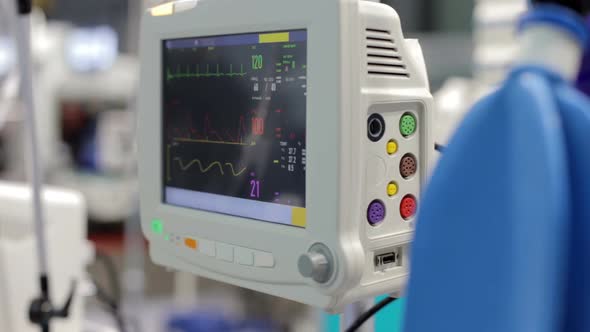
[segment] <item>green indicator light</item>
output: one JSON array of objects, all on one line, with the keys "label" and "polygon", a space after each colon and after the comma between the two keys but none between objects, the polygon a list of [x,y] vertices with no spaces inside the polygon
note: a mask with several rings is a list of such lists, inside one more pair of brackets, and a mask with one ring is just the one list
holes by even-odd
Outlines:
[{"label": "green indicator light", "polygon": [[169,241],[170,240],[170,236],[168,235],[166,235],[165,238],[166,241]]},{"label": "green indicator light", "polygon": [[156,219],[152,221],[151,226],[152,231],[157,234],[162,234],[163,232],[163,224],[161,220]]}]

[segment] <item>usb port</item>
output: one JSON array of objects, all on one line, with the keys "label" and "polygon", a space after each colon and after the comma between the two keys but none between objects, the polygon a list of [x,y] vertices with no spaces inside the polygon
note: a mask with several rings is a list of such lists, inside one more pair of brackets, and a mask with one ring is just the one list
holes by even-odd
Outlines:
[{"label": "usb port", "polygon": [[382,265],[386,265],[395,263],[397,260],[396,254],[392,253],[387,253],[389,254],[380,255],[379,260],[380,260]]},{"label": "usb port", "polygon": [[379,271],[383,271],[393,267],[397,267],[401,266],[401,247],[394,248],[390,248],[385,250],[381,250],[378,254],[376,251],[374,258],[375,270]]}]

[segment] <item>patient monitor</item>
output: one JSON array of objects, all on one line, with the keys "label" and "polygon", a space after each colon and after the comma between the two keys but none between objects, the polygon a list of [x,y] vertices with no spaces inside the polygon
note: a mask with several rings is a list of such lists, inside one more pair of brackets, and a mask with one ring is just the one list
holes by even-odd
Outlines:
[{"label": "patient monitor", "polygon": [[149,244],[151,259],[160,265],[334,311],[358,299],[402,289],[408,273],[408,249],[433,144],[430,132],[432,103],[421,49],[417,41],[404,39],[398,15],[391,7],[375,2],[352,0],[204,0],[171,2],[152,8],[143,16],[141,50],[141,84],[138,132],[142,227]]}]

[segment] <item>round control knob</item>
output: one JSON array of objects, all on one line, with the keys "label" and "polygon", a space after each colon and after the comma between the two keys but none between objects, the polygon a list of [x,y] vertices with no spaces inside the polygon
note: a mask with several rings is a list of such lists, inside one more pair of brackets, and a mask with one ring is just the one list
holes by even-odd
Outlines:
[{"label": "round control knob", "polygon": [[330,280],[333,272],[333,260],[331,255],[327,248],[323,245],[317,244],[311,248],[309,252],[300,256],[298,262],[298,268],[301,275],[307,278],[310,278],[319,283],[325,283]]}]

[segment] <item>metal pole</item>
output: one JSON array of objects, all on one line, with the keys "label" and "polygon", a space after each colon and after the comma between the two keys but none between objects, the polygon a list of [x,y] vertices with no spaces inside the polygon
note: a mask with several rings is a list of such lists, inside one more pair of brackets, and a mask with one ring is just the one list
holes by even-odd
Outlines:
[{"label": "metal pole", "polygon": [[[42,191],[43,177],[37,137],[37,130],[35,116],[35,104],[32,79],[33,75],[31,49],[31,21],[30,16],[32,4],[30,0],[17,0],[19,14],[17,28],[17,41],[20,75],[20,88],[22,103],[24,107],[26,126],[29,136],[29,148],[30,168],[29,175],[31,183],[31,191],[33,206],[33,213],[39,274],[39,283],[41,294],[41,299],[47,302],[38,309],[42,315],[48,314],[54,310],[51,306],[48,273],[47,250],[45,223],[42,201]],[[39,323],[42,332],[50,332],[50,321],[41,319]]]},{"label": "metal pole", "polygon": [[20,71],[21,91],[26,122],[26,127],[29,133],[29,149],[30,167],[29,176],[31,181],[32,189],[33,214],[35,230],[35,234],[37,239],[37,253],[39,265],[39,272],[45,276],[48,271],[48,267],[46,253],[47,248],[44,212],[42,205],[42,189],[43,177],[40,157],[39,153],[37,127],[35,118],[34,99],[32,77],[31,40],[30,30],[31,26],[30,15],[20,15],[18,22],[18,30],[19,36],[18,41],[19,67]]}]

